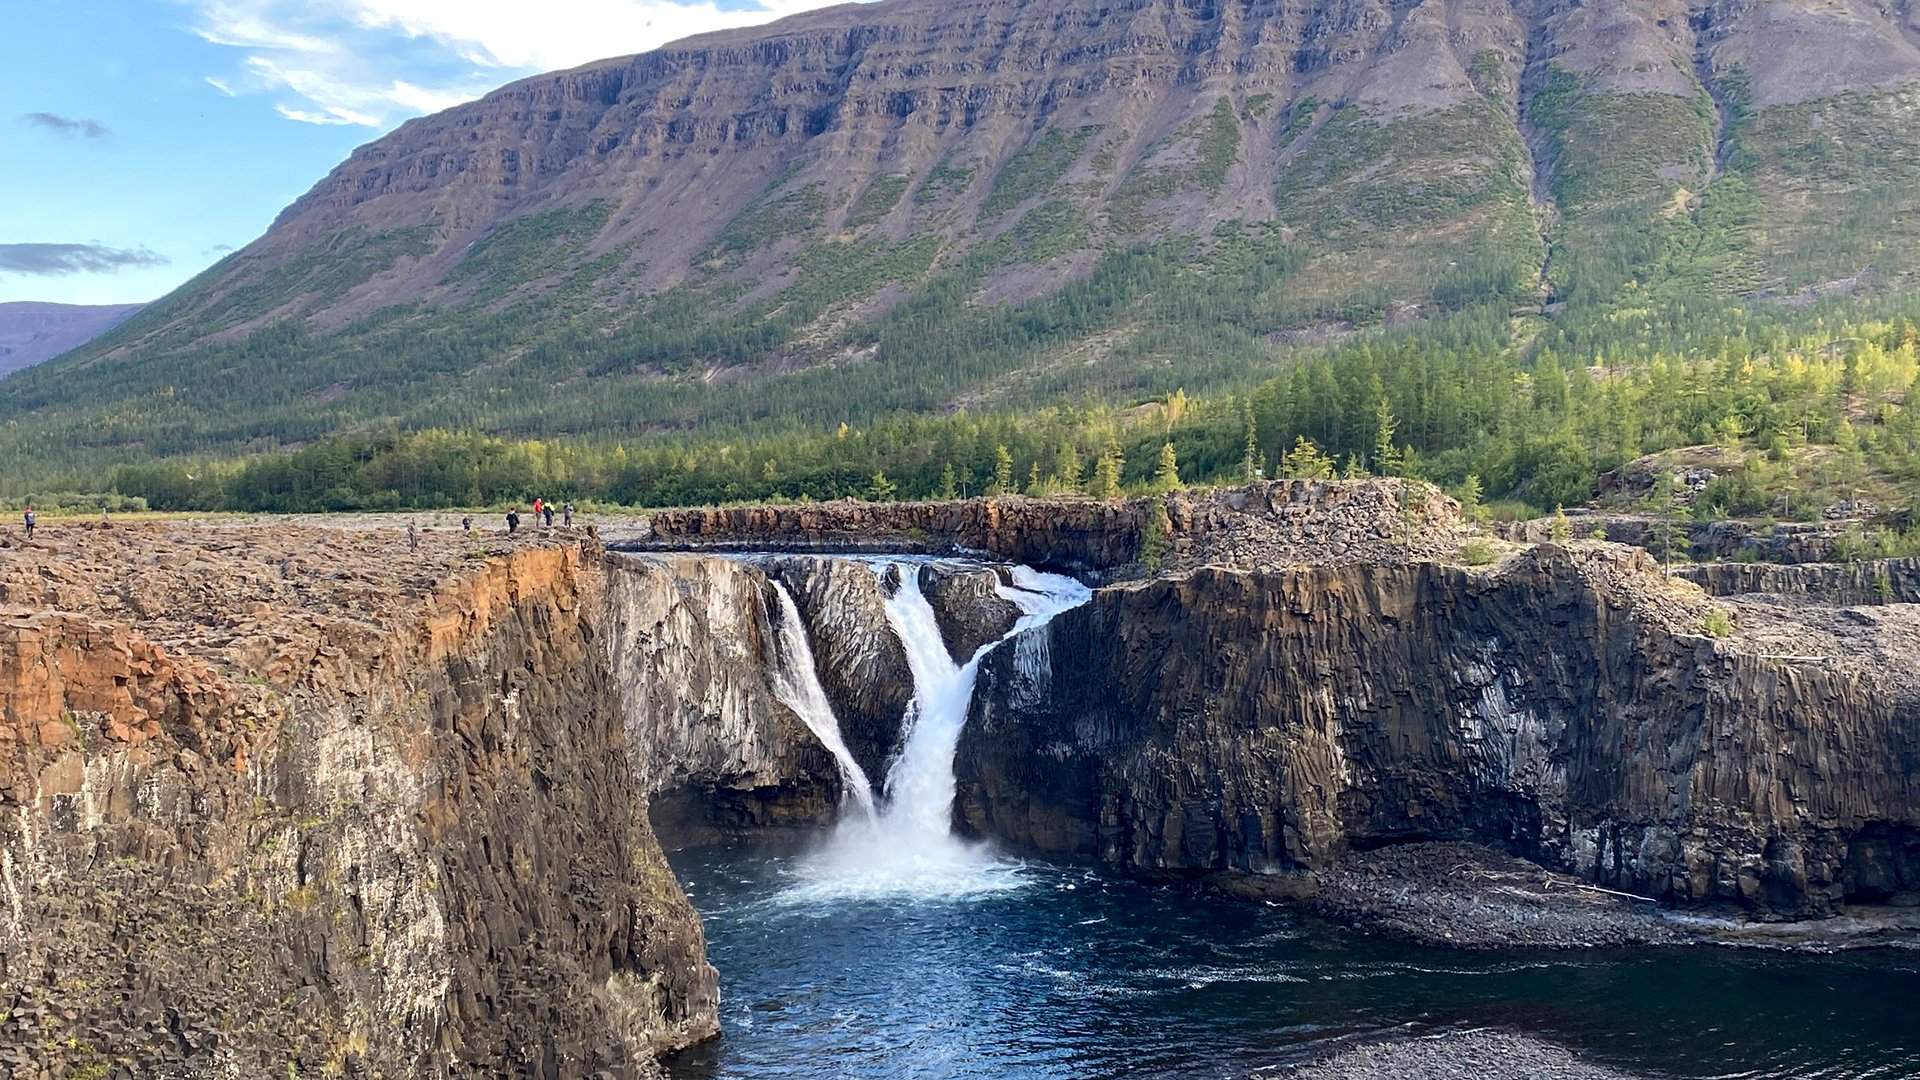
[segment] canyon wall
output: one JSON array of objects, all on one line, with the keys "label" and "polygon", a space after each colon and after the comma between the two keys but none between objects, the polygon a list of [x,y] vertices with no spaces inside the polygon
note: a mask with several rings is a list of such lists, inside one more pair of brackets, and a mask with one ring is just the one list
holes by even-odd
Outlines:
[{"label": "canyon wall", "polygon": [[[912,680],[884,610],[894,574],[916,573],[956,660],[1005,632],[1013,616],[991,569],[913,562],[894,567],[793,556],[613,555],[568,530],[514,540],[429,531],[415,552],[397,530],[169,525],[100,529],[59,522],[29,545],[0,541],[0,1072],[33,1078],[88,1074],[132,1059],[146,1075],[647,1076],[658,1054],[716,1031],[716,989],[697,918],[663,859],[654,828],[688,838],[830,822],[844,795],[835,760],[773,689],[784,587],[854,756],[877,784],[898,744]],[[1298,483],[1128,504],[1167,517],[1167,557],[1225,562],[1112,586],[986,661],[956,762],[960,827],[1026,850],[1087,856],[1126,870],[1290,882],[1359,848],[1430,838],[1477,839],[1642,895],[1807,916],[1920,891],[1920,678],[1905,672],[1920,626],[1913,604],[1838,609],[1817,626],[1776,598],[1715,600],[1618,544],[1542,545],[1481,569],[1409,557],[1450,539],[1450,502],[1418,503],[1390,486]],[[1120,507],[1080,500],[1051,534],[1037,504],[1010,501],[1028,524],[967,534],[992,505],[964,512],[951,532],[1013,549],[1043,534],[1127,560],[1098,571],[1142,572]],[[1773,568],[1793,581],[1710,580],[1716,591],[1830,593],[1878,586],[1815,568]],[[881,507],[868,520],[899,525],[931,510]],[[713,511],[743,541],[753,512]],[[1351,552],[1399,551],[1399,560],[1353,562]]]},{"label": "canyon wall", "polygon": [[1920,887],[1920,695],[1896,677],[1845,657],[1785,657],[1700,633],[1710,602],[1690,586],[1664,580],[1646,556],[1606,545],[1542,546],[1486,571],[1444,565],[1350,566],[1257,572],[1216,569],[1105,590],[1050,626],[1050,669],[1029,680],[1004,650],[988,661],[959,753],[956,816],[967,829],[1033,851],[1079,854],[1134,870],[1282,875],[1329,866],[1348,849],[1433,837],[1492,842],[1609,886],[1681,901],[1727,901],[1775,914],[1829,914],[1842,899],[1878,899]]},{"label": "canyon wall", "polygon": [[766,576],[743,562],[719,557],[613,557],[605,560],[608,583],[608,659],[633,752],[639,796],[651,799],[655,822],[673,837],[694,840],[716,832],[818,824],[831,820],[842,786],[831,756],[771,691],[766,668],[771,656]]},{"label": "canyon wall", "polygon": [[650,1075],[656,1055],[716,1031],[716,975],[705,961],[701,925],[654,843],[603,647],[606,599],[597,551],[553,543],[471,553],[456,539],[435,539],[409,557],[403,538],[308,529],[135,528],[87,533],[65,524],[0,561],[0,1073],[20,1077],[106,1075],[120,1063],[145,1076]]}]

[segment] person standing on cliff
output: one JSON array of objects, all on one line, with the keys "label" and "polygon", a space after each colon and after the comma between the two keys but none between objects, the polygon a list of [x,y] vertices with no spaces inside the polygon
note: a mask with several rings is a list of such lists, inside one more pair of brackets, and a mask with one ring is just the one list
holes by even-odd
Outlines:
[{"label": "person standing on cliff", "polygon": [[575,509],[571,501],[564,504],[562,513],[564,527],[571,527]]},{"label": "person standing on cliff", "polygon": [[552,529],[555,511],[551,503],[546,503],[543,507],[542,512],[545,528]]},{"label": "person standing on cliff", "polygon": [[462,527],[464,532],[470,533],[472,530],[473,518],[471,514],[462,516]]},{"label": "person standing on cliff", "polygon": [[408,536],[410,551],[416,554],[419,550],[419,531],[416,522],[409,521],[408,526]]},{"label": "person standing on cliff", "polygon": [[542,499],[536,497],[532,502],[531,507],[533,515],[537,520],[541,517],[544,505]]},{"label": "person standing on cliff", "polygon": [[516,507],[509,509],[506,515],[507,532],[511,536],[516,532],[519,524],[519,516]]},{"label": "person standing on cliff", "polygon": [[33,537],[37,522],[35,511],[31,505],[27,505],[24,510],[24,518],[25,538],[30,541]]}]

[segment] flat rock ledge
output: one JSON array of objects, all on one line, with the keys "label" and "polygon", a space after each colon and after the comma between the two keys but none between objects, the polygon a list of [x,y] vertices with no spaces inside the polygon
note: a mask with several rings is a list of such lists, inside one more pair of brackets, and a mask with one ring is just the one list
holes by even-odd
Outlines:
[{"label": "flat rock ledge", "polygon": [[1521,1034],[1479,1030],[1373,1043],[1340,1050],[1311,1062],[1258,1070],[1251,1075],[1256,1080],[1284,1077],[1301,1077],[1316,1080],[1403,1080],[1414,1077],[1438,1080],[1637,1080],[1637,1075],[1583,1061],[1565,1048]]},{"label": "flat rock ledge", "polygon": [[1676,910],[1651,899],[1604,888],[1495,849],[1467,842],[1420,842],[1350,853],[1338,865],[1308,874],[1265,877],[1228,876],[1214,880],[1214,887],[1231,895],[1298,902],[1318,916],[1356,930],[1425,945],[1466,949],[1577,949],[1652,946],[1707,945],[1822,952],[1920,942],[1920,906],[1851,905],[1830,919],[1758,922],[1735,910]]},{"label": "flat rock ledge", "polygon": [[1464,948],[1579,948],[1688,943],[1695,935],[1664,918],[1657,902],[1596,887],[1517,857],[1469,843],[1438,842],[1401,845],[1353,854],[1336,867],[1317,874],[1317,888],[1310,905],[1322,915],[1357,928],[1426,943]]}]

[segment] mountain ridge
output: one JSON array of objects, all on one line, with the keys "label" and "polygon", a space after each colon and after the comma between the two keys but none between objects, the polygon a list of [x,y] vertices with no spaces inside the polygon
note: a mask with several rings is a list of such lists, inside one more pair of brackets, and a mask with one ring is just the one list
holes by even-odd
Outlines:
[{"label": "mountain ridge", "polygon": [[30,301],[0,302],[0,379],[79,347],[116,326],[141,308],[141,304],[101,305],[81,305]]},{"label": "mountain ridge", "polygon": [[[158,454],[294,444],[332,432],[430,425],[609,437],[789,425],[1023,400],[1115,399],[1233,381],[1318,337],[1481,310],[1525,315],[1527,339],[1577,353],[1619,312],[1910,289],[1920,205],[1920,35],[1911,6],[1740,0],[1707,4],[1328,0],[1270,3],[890,0],[831,8],[523,80],[364,145],[279,216],[269,232],[89,350],[0,395],[0,417],[79,416],[104,405],[151,410],[139,445]],[[196,391],[211,419],[169,414],[168,391]],[[237,371],[265,373],[259,394],[217,385]],[[66,450],[98,458],[116,448],[84,438]]]}]

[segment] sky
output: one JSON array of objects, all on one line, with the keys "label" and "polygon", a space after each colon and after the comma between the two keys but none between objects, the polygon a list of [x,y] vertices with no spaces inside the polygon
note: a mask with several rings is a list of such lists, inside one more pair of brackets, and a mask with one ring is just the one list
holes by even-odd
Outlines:
[{"label": "sky", "polygon": [[825,4],[826,0],[195,0],[0,0],[0,302],[26,300],[95,304],[145,302],[157,298],[264,231],[277,213],[358,147],[415,116],[444,109],[527,75],[647,50],[690,34],[763,22]]}]

